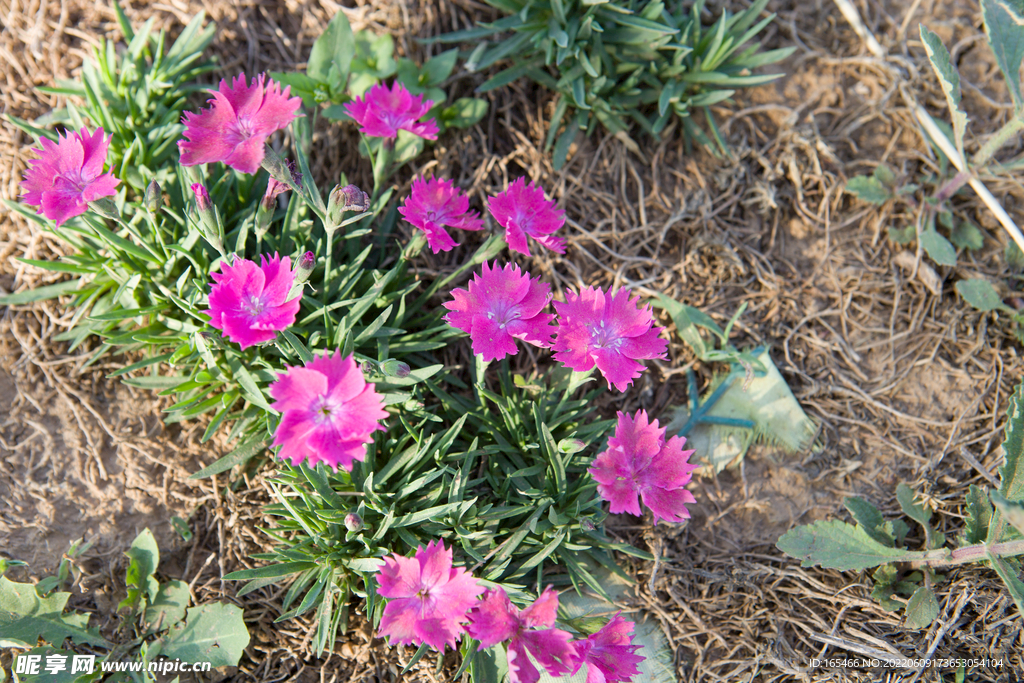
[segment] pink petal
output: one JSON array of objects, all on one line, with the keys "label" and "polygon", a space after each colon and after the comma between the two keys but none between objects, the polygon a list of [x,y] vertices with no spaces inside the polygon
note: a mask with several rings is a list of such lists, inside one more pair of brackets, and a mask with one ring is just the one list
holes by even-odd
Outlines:
[{"label": "pink petal", "polygon": [[640,493],[644,503],[652,511],[655,525],[660,519],[671,522],[680,522],[691,517],[686,505],[695,503],[695,498],[689,491],[683,488],[669,490],[651,486],[641,487]]},{"label": "pink petal", "polygon": [[572,637],[568,632],[557,629],[547,629],[534,631],[523,631],[516,637],[534,657],[539,664],[552,676],[556,677],[570,673],[577,665],[577,656],[575,648],[571,645]]},{"label": "pink petal", "polygon": [[669,489],[675,489],[686,485],[691,481],[692,473],[700,465],[688,463],[688,459],[695,451],[683,451],[682,447],[685,441],[682,437],[674,436],[665,445],[651,460],[649,465],[641,471],[638,480],[641,486],[654,486]]},{"label": "pink petal", "polygon": [[618,350],[624,355],[633,359],[665,359],[668,342],[657,335],[665,328],[654,327],[637,337],[623,339]]},{"label": "pink petal", "polygon": [[591,350],[591,352],[598,367],[609,384],[622,392],[626,391],[634,379],[638,378],[645,369],[643,365],[626,357],[620,352],[607,348]]},{"label": "pink petal", "polygon": [[481,315],[475,315],[473,318],[471,332],[472,347],[474,355],[481,355],[484,361],[500,360],[509,355],[517,355],[518,350],[511,335],[504,329],[500,328],[497,322]]},{"label": "pink petal", "polygon": [[218,160],[243,173],[254,174],[259,169],[265,154],[265,146],[266,136],[262,134],[255,134],[236,145],[228,155]]},{"label": "pink petal", "polygon": [[307,411],[312,403],[320,396],[328,392],[328,379],[324,374],[310,367],[291,367],[284,373],[279,373],[277,380],[269,386],[268,392],[275,401],[271,406],[276,410],[283,413],[287,411]]},{"label": "pink petal", "polygon": [[312,456],[313,452],[307,444],[307,437],[313,426],[303,413],[296,411],[290,411],[283,414],[281,421],[276,429],[272,446],[281,446],[278,457],[295,465]]},{"label": "pink petal", "polygon": [[448,581],[452,566],[453,551],[446,548],[439,539],[427,544],[426,548],[420,547],[416,553],[416,560],[421,564],[421,586],[428,589]]},{"label": "pink petal", "polygon": [[558,593],[549,585],[532,604],[521,612],[520,618],[525,626],[531,628],[551,628],[557,616],[558,604]]},{"label": "pink petal", "polygon": [[507,646],[508,678],[508,683],[537,683],[540,679],[540,673],[530,660],[524,643],[515,637]]},{"label": "pink petal", "polygon": [[384,564],[376,575],[379,586],[377,593],[386,598],[406,598],[415,596],[422,589],[421,574],[421,562],[416,558],[407,558],[396,554],[384,558]]},{"label": "pink petal", "polygon": [[616,447],[629,456],[634,463],[640,461],[645,465],[658,454],[664,443],[664,428],[660,428],[656,419],[652,425],[645,410],[639,410],[632,418],[621,411],[617,413],[617,424],[614,434],[609,440],[609,447]]},{"label": "pink petal", "polygon": [[481,650],[509,639],[515,634],[519,626],[518,611],[511,603],[502,588],[499,587],[486,592],[483,597],[469,614],[470,623],[466,629],[470,636],[479,641]]}]

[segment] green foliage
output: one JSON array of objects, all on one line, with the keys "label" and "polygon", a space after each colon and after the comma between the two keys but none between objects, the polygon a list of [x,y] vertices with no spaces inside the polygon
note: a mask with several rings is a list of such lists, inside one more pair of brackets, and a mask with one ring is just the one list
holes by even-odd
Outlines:
[{"label": "green foliage", "polygon": [[[421,95],[435,103],[427,115],[435,118],[441,133],[448,127],[467,128],[476,124],[487,113],[487,101],[477,98],[460,98],[449,106],[444,106],[449,96],[441,87],[450,76],[457,58],[457,51],[451,50],[429,59],[421,67],[408,59],[394,59],[394,41],[390,35],[377,36],[366,30],[353,33],[344,12],[338,11],[326,29],[313,46],[305,73],[271,73],[271,77],[292,88],[292,93],[301,97],[306,108],[318,111],[320,103],[327,105],[322,114],[329,119],[349,120],[343,105],[393,75],[414,95]],[[408,147],[398,158],[404,162],[413,158],[424,149],[425,141],[418,136],[400,136],[398,147]],[[361,145],[361,149],[368,157],[377,151]]]},{"label": "green foliage", "polygon": [[[499,35],[506,36],[496,43],[480,42],[468,58],[467,69],[480,71],[506,59],[512,63],[481,85],[482,92],[500,87],[525,76],[558,93],[545,148],[554,147],[555,169],[562,167],[570,144],[581,129],[590,134],[599,123],[636,150],[637,146],[628,136],[634,125],[657,137],[674,117],[680,120],[687,135],[711,149],[713,138],[720,150],[725,148],[709,107],[729,99],[736,89],[771,82],[782,74],[751,74],[754,69],[785,59],[795,48],[759,52],[760,43],[751,42],[773,20],[774,14],[759,19],[768,1],[759,0],[735,15],[725,10],[711,26],[704,26],[700,18],[705,2],[698,0],[687,8],[683,3],[654,0],[556,0],[552,2],[532,2],[528,0],[487,0],[488,4],[509,15],[495,22],[481,24],[479,28],[448,34],[437,39],[447,42],[468,42]],[[694,123],[691,116],[703,110],[711,138]]]},{"label": "green foliage", "polygon": [[[59,649],[66,639],[107,651],[96,658],[104,662],[138,661],[144,665],[136,680],[153,682],[157,679],[147,666],[160,655],[192,663],[210,661],[213,667],[235,666],[250,640],[240,608],[226,604],[210,604],[186,609],[190,598],[188,585],[180,581],[158,582],[154,575],[159,563],[159,553],[151,532],[146,528],[135,540],[126,555],[129,559],[126,581],[129,597],[117,607],[123,622],[112,642],[88,626],[89,614],[64,612],[70,593],[53,590],[64,585],[67,575],[63,561],[57,576],[44,579],[35,585],[19,583],[0,577],[0,628],[4,646],[29,650],[16,656],[35,655],[63,655],[68,662],[74,653]],[[18,675],[21,682],[58,681],[86,683],[100,679],[101,666],[97,665],[94,672],[71,672],[70,666],[55,675],[42,671],[37,675]],[[76,559],[83,551],[76,542],[66,556]],[[41,639],[50,645],[35,647]]]},{"label": "green foliage", "polygon": [[1015,108],[1019,111],[1024,107],[1024,99],[1021,88],[1021,64],[1024,59],[1024,41],[1021,36],[1024,31],[1024,8],[1018,0],[982,0],[981,4],[987,37],[1011,94]]},{"label": "green foliage", "polygon": [[202,54],[217,32],[214,24],[204,25],[204,13],[200,12],[185,28],[170,48],[165,47],[165,30],[154,36],[151,30],[156,19],[151,19],[137,31],[133,30],[116,1],[114,5],[128,47],[118,56],[114,41],[104,40],[102,47],[93,47],[93,60],[83,63],[80,81],[57,80],[57,87],[40,87],[39,91],[68,96],[84,103],[77,106],[69,102],[66,107],[49,113],[33,125],[10,116],[9,120],[33,137],[45,136],[55,140],[56,133],[42,128],[58,124],[77,130],[88,124],[92,130],[101,126],[111,138],[107,162],[132,191],[141,195],[151,179],[165,184],[173,177],[177,155],[175,144],[183,130],[180,120],[188,95],[203,88],[193,82],[197,77],[212,70],[215,65],[210,61],[201,61]]},{"label": "green foliage", "polygon": [[999,310],[1012,311],[1009,306],[1006,306],[992,284],[984,279],[959,280],[954,287],[964,300],[977,310],[984,311]]},{"label": "green foliage", "polygon": [[[821,520],[792,529],[778,539],[777,548],[802,562],[804,567],[816,565],[843,570],[860,570],[875,567],[872,595],[887,610],[899,609],[904,603],[893,595],[906,596],[906,623],[909,628],[926,628],[936,617],[939,610],[931,585],[942,579],[931,569],[973,562],[987,562],[998,572],[1020,611],[1024,614],[1024,585],[1017,575],[1017,564],[1009,559],[1024,554],[1024,475],[1022,471],[1024,445],[1024,382],[1013,393],[1007,413],[1006,438],[1003,445],[1006,461],[1000,472],[1000,489],[989,492],[972,484],[966,499],[965,526],[958,538],[958,548],[951,550],[944,547],[946,538],[931,526],[931,512],[917,501],[913,489],[902,483],[897,487],[896,496],[902,512],[922,526],[925,536],[924,550],[912,551],[903,546],[909,528],[901,519],[887,521],[873,505],[861,498],[847,498],[845,504],[857,524]],[[896,563],[907,563],[921,570],[902,575]]]},{"label": "green foliage", "polygon": [[[587,587],[601,595],[606,589],[593,573],[603,567],[615,567],[612,549],[648,558],[646,553],[611,541],[600,528],[605,516],[594,482],[586,474],[593,450],[600,446],[614,421],[594,420],[594,399],[602,388],[575,394],[590,379],[562,368],[540,375],[512,378],[504,361],[499,372],[489,374],[485,365],[476,364],[470,394],[431,378],[412,388],[411,402],[430,402],[429,412],[402,413],[406,432],[395,430],[379,437],[364,463],[357,463],[351,474],[307,467],[289,468],[272,483],[279,502],[266,510],[279,518],[274,534],[282,543],[262,559],[275,564],[234,573],[225,578],[248,581],[240,595],[266,584],[266,579],[295,576],[282,605],[288,618],[316,610],[317,634],[313,640],[318,652],[331,643],[337,629],[346,629],[348,599],[352,594],[365,598],[367,614],[377,621],[384,604],[375,596],[373,574],[388,553],[407,555],[436,538],[459,549],[482,579],[503,584],[510,595],[520,595],[544,570],[544,583]],[[345,518],[352,512],[362,520],[359,530],[346,529]]]}]

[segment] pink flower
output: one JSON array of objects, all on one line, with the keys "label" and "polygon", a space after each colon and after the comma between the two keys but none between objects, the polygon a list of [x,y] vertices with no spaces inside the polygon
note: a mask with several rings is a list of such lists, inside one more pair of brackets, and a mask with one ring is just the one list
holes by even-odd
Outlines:
[{"label": "pink flower", "polygon": [[261,254],[261,264],[242,258],[236,258],[233,264],[222,263],[220,273],[210,273],[217,284],[212,286],[209,299],[210,324],[233,342],[238,343],[242,349],[274,339],[277,331],[283,330],[293,324],[300,305],[300,296],[287,301],[294,279],[289,257],[280,259],[276,253],[269,261]]},{"label": "pink flower", "polygon": [[275,401],[271,406],[283,415],[274,436],[273,446],[282,446],[277,456],[296,465],[305,460],[311,468],[322,460],[337,470],[339,466],[348,471],[352,470],[354,460],[364,460],[366,451],[365,445],[373,441],[372,432],[385,429],[379,422],[389,415],[383,408],[383,398],[375,392],[374,385],[366,382],[351,355],[342,359],[340,349],[336,354],[319,356],[303,367],[289,367],[268,389]]},{"label": "pink flower", "polygon": [[413,559],[396,555],[386,558],[378,576],[379,594],[389,600],[381,618],[379,634],[390,638],[392,644],[426,644],[438,651],[443,651],[446,645],[454,648],[464,629],[462,625],[468,620],[467,613],[477,602],[477,597],[485,590],[465,568],[452,568],[452,551],[445,548],[441,541],[434,541],[425,548],[419,547]]},{"label": "pink flower", "polygon": [[445,226],[474,231],[483,229],[483,222],[476,211],[469,211],[469,200],[451,181],[434,178],[427,180],[418,178],[413,181],[410,195],[398,210],[406,220],[426,234],[428,245],[435,254],[441,251],[448,251],[458,245],[445,229]]},{"label": "pink flower", "polygon": [[549,586],[533,604],[521,611],[511,603],[503,589],[499,587],[487,592],[469,616],[471,623],[466,629],[470,636],[480,641],[480,650],[507,640],[508,676],[509,683],[535,683],[541,676],[527,654],[527,650],[551,676],[565,675],[577,668],[578,660],[575,649],[571,643],[572,636],[567,632],[553,628],[558,606],[558,594]]},{"label": "pink flower", "polygon": [[565,224],[564,211],[555,208],[555,202],[545,199],[543,190],[533,182],[528,187],[524,177],[511,182],[506,191],[488,199],[488,209],[499,224],[506,229],[506,240],[511,250],[531,256],[526,237],[528,235],[547,248],[561,254],[565,254],[565,239],[552,235]]},{"label": "pink flower", "polygon": [[575,371],[587,372],[596,365],[610,385],[624,392],[645,368],[637,359],[664,359],[668,342],[658,337],[663,328],[653,326],[654,319],[649,306],[642,309],[638,306],[639,298],[629,299],[629,290],[621,289],[613,294],[587,286],[578,295],[568,290],[565,303],[554,302],[559,318],[553,347],[556,352],[552,357]]},{"label": "pink flower", "polygon": [[618,422],[614,435],[608,439],[608,449],[597,456],[588,471],[598,484],[598,491],[603,499],[610,502],[610,512],[615,513],[627,512],[637,516],[642,515],[639,499],[652,511],[655,525],[661,519],[671,522],[678,522],[691,517],[685,505],[695,503],[695,497],[683,487],[690,482],[692,473],[698,466],[687,462],[694,450],[684,451],[685,439],[676,435],[665,443],[665,428],[659,428],[657,420],[649,424],[646,412],[641,410],[632,418],[622,412],[618,412]]},{"label": "pink flower", "polygon": [[40,207],[37,213],[55,221],[57,227],[69,219],[86,212],[88,202],[114,195],[116,187],[120,181],[110,173],[103,174],[103,167],[107,154],[110,137],[104,138],[104,129],[98,128],[92,135],[86,128],[74,133],[59,136],[56,143],[46,138],[40,140],[42,149],[33,149],[41,158],[28,161],[29,167],[23,175],[22,187],[25,191],[21,198],[28,204]]},{"label": "pink flower", "polygon": [[646,658],[634,653],[641,647],[632,644],[633,623],[626,620],[620,614],[616,614],[606,625],[586,639],[574,642],[579,661],[575,674],[583,663],[588,665],[586,683],[622,683],[631,681],[633,676],[640,673],[636,666]]},{"label": "pink flower", "polygon": [[368,136],[395,139],[400,129],[429,140],[436,140],[439,130],[435,121],[431,119],[424,122],[416,121],[426,114],[434,103],[430,100],[423,102],[423,95],[412,96],[405,86],[396,80],[390,90],[383,84],[375,85],[362,96],[345,105],[345,110],[356,122],[360,127],[360,131]]},{"label": "pink flower", "polygon": [[475,275],[467,289],[452,289],[454,300],[442,304],[451,311],[444,317],[450,325],[470,334],[474,354],[482,355],[485,361],[502,359],[507,355],[517,355],[516,338],[541,347],[550,347],[552,328],[548,325],[554,315],[541,313],[550,298],[549,285],[531,277],[529,273],[522,273],[517,265],[507,264],[500,271],[484,262],[481,274]]},{"label": "pink flower", "polygon": [[212,97],[208,102],[212,106],[198,114],[186,111],[181,122],[185,124],[184,139],[178,142],[182,164],[187,166],[220,161],[242,173],[256,173],[264,157],[264,145],[269,135],[287,126],[295,117],[301,102],[299,97],[289,98],[290,87],[286,86],[282,92],[279,84],[272,80],[264,87],[265,75],[259,74],[249,86],[244,73],[234,78],[230,87],[221,79],[218,91],[211,91]]}]

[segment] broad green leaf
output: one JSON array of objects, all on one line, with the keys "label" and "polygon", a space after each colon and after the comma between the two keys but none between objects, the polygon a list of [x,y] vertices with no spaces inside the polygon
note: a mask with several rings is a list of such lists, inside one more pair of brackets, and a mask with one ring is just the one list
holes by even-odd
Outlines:
[{"label": "broad green leaf", "polygon": [[56,592],[45,598],[40,598],[32,584],[16,583],[0,575],[0,633],[5,638],[15,639],[29,643],[36,643],[40,638],[57,646],[69,637],[76,643],[112,647],[100,634],[88,629],[88,614],[62,614],[70,594],[66,592]]},{"label": "broad green leaf", "polygon": [[151,531],[147,527],[134,540],[125,555],[130,559],[126,573],[127,597],[120,603],[119,608],[129,609],[133,612],[155,597],[159,586],[153,576],[159,564],[159,550],[155,539]]},{"label": "broad green leaf", "polygon": [[307,65],[307,74],[321,83],[327,84],[332,92],[341,90],[347,80],[352,60],[355,53],[355,41],[350,25],[343,11],[339,8],[325,30],[313,45]]},{"label": "broad green leaf", "polygon": [[[920,34],[928,55],[929,60],[944,92],[950,112],[954,131],[954,141],[959,152],[963,156],[963,140],[968,119],[966,115],[960,108],[961,94],[959,74],[955,66],[951,63],[950,54],[937,35],[928,29],[924,24],[920,24]],[[1024,31],[1024,26],[1020,30]]]},{"label": "broad green leaf", "polygon": [[818,520],[811,524],[794,528],[782,536],[776,544],[777,548],[788,555],[801,560],[801,566],[806,567],[818,565],[823,567],[844,570],[859,570],[871,568],[889,562],[905,560],[911,553],[882,545],[867,534],[862,528],[835,520]]},{"label": "broad green leaf", "polygon": [[909,225],[903,228],[897,228],[892,226],[888,227],[887,232],[889,239],[895,243],[901,245],[911,244],[916,238],[916,230],[914,225]]},{"label": "broad green leaf", "polygon": [[185,617],[186,609],[190,600],[190,594],[188,586],[184,581],[172,580],[161,585],[156,597],[146,609],[143,618],[144,628],[149,632],[163,631],[178,623]]},{"label": "broad green leaf", "polygon": [[1024,535],[1024,502],[1010,501],[1005,498],[997,490],[990,493],[992,502],[1002,515],[1003,519],[1010,523],[1017,531]]},{"label": "broad green leaf", "polygon": [[894,543],[893,535],[885,530],[885,520],[877,508],[865,499],[858,497],[847,497],[844,501],[844,505],[864,531],[875,540],[884,545],[892,547]]},{"label": "broad green leaf", "polygon": [[906,606],[906,627],[913,629],[920,629],[928,627],[938,615],[939,606],[933,591],[925,586],[921,586],[912,595]]},{"label": "broad green leaf", "polygon": [[945,266],[956,266],[956,250],[948,240],[933,229],[929,229],[922,232],[920,236],[920,242],[922,247],[927,253],[930,258],[937,264]]},{"label": "broad green leaf", "polygon": [[847,181],[846,187],[846,191],[852,194],[861,200],[874,204],[879,205],[883,204],[893,196],[891,191],[882,184],[878,179],[873,176],[855,176]]},{"label": "broad green leaf", "polygon": [[932,514],[927,508],[915,501],[915,492],[911,487],[904,483],[900,483],[897,487],[896,494],[897,499],[903,512],[923,526],[928,527]]},{"label": "broad green leaf", "polygon": [[185,624],[174,627],[161,640],[163,657],[191,662],[210,662],[213,668],[237,665],[245,647],[249,644],[250,637],[242,617],[242,610],[234,605],[214,603],[188,609]]},{"label": "broad green leaf", "polygon": [[992,518],[993,508],[988,495],[984,489],[972,484],[966,497],[966,517],[962,545],[969,545],[986,542],[988,536],[989,527]]},{"label": "broad green leaf", "polygon": [[981,5],[986,33],[1015,105],[1019,110],[1024,104],[1024,97],[1022,97],[1020,68],[1024,54],[1024,2],[1020,0],[982,0]]},{"label": "broad green leaf", "polygon": [[1002,310],[1011,311],[1010,307],[1003,303],[1002,299],[989,281],[984,279],[959,280],[955,285],[956,291],[974,308],[981,311]]},{"label": "broad green leaf", "polygon": [[984,235],[978,227],[968,221],[962,221],[950,232],[950,239],[956,248],[961,249],[976,250],[981,249],[984,245]]},{"label": "broad green leaf", "polygon": [[458,99],[450,106],[442,110],[440,118],[447,126],[459,128],[467,128],[476,124],[486,115],[488,108],[488,101],[478,98],[463,97]]},{"label": "broad green leaf", "polygon": [[429,59],[423,64],[422,71],[426,76],[426,85],[431,86],[437,86],[448,78],[455,66],[458,55],[458,49],[452,49],[437,56]]}]

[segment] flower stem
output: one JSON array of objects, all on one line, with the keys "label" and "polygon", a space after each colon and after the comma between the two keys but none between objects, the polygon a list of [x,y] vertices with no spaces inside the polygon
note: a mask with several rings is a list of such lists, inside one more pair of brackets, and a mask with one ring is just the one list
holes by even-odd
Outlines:
[{"label": "flower stem", "polygon": [[329,348],[333,343],[329,312],[327,308],[328,304],[328,296],[332,258],[333,245],[332,243],[334,230],[328,229],[326,231],[327,238],[326,245],[325,266],[321,297],[324,313],[325,339]]},{"label": "flower stem", "polygon": [[1010,557],[1024,555],[1024,539],[997,543],[984,543],[966,546],[950,550],[945,548],[922,553],[920,558],[910,562],[912,568],[933,567],[946,567],[986,560],[990,555],[996,557]]},{"label": "flower stem", "polygon": [[390,176],[391,167],[394,155],[394,141],[387,138],[382,139],[375,158],[373,166],[373,179],[374,185],[372,195],[371,204],[375,203],[384,189],[385,184]]}]

